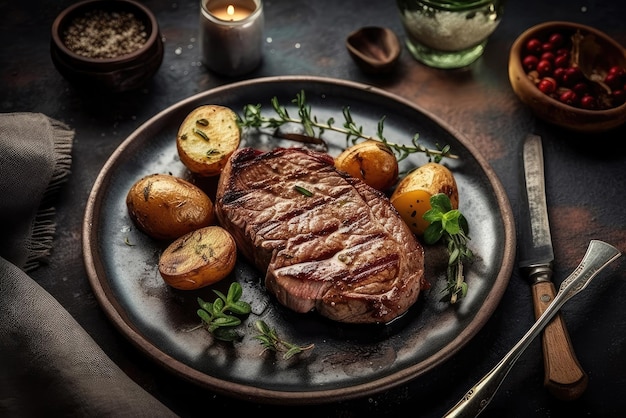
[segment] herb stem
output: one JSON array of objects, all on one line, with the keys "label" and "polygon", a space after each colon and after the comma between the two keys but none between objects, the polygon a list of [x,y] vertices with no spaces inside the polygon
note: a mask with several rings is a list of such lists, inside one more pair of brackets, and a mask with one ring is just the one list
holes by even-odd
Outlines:
[{"label": "herb stem", "polygon": [[289,359],[295,355],[314,348],[314,344],[310,344],[305,346],[301,346],[282,339],[278,335],[275,329],[271,328],[262,320],[257,320],[254,325],[260,333],[254,337],[259,340],[265,351],[284,352],[283,357],[285,359]]},{"label": "herb stem", "polygon": [[469,226],[466,219],[460,211],[452,209],[450,201],[447,195],[441,193],[432,196],[430,200],[431,208],[423,216],[430,224],[424,232],[424,239],[427,244],[434,244],[440,240],[444,241],[447,247],[448,254],[447,281],[445,298],[452,304],[456,303],[466,295],[468,287],[464,275],[464,264],[472,261],[474,256],[467,244],[469,240]]},{"label": "herb stem", "polygon": [[356,124],[348,106],[344,107],[342,112],[345,121],[342,126],[336,126],[333,117],[324,122],[319,121],[317,117],[312,114],[311,106],[306,103],[305,94],[302,90],[292,101],[298,108],[298,117],[291,117],[287,109],[279,103],[277,97],[271,98],[271,106],[278,117],[266,117],[261,114],[261,104],[255,105],[249,104],[244,106],[243,115],[239,122],[242,127],[251,128],[270,128],[277,129],[286,124],[298,124],[302,126],[306,135],[312,137],[321,137],[325,131],[333,131],[346,136],[346,141],[354,144],[360,140],[372,140],[382,142],[391,148],[399,162],[413,153],[423,153],[438,162],[445,157],[455,159],[459,157],[450,152],[450,146],[445,146],[440,149],[429,149],[418,142],[419,134],[415,134],[411,140],[411,146],[388,141],[383,134],[385,115],[378,122],[376,135],[367,134],[363,132],[363,127]]}]

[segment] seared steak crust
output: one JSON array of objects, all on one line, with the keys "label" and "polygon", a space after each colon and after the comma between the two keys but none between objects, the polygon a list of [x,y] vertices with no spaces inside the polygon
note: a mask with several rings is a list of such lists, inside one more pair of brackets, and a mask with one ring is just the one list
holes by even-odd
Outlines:
[{"label": "seared steak crust", "polygon": [[263,154],[248,147],[235,152],[221,174],[216,195],[216,214],[221,224],[232,233],[242,254],[262,271],[266,272],[265,285],[280,303],[297,312],[314,311],[333,320],[351,323],[388,322],[405,312],[418,298],[424,273],[424,250],[385,196],[363,182],[335,169],[332,158],[326,154],[298,148],[280,148]]}]

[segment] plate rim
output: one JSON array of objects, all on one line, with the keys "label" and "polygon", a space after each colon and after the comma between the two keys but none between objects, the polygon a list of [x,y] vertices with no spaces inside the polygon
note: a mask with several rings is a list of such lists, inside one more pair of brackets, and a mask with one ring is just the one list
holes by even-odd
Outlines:
[{"label": "plate rim", "polygon": [[[462,134],[438,117],[414,103],[396,94],[368,84],[330,77],[293,75],[254,78],[222,85],[192,95],[165,108],[138,126],[127,138],[122,141],[105,162],[94,182],[87,201],[82,225],[83,257],[88,280],[100,307],[119,332],[127,338],[133,345],[163,368],[180,377],[220,394],[245,400],[273,404],[320,404],[368,396],[396,387],[420,376],[446,361],[459,351],[480,331],[497,307],[506,289],[513,270],[515,255],[515,224],[510,202],[503,186],[492,167],[472,143]],[[493,190],[502,218],[504,236],[502,265],[493,283],[500,285],[491,287],[481,308],[467,327],[452,340],[438,353],[421,362],[390,375],[378,378],[371,382],[335,389],[308,391],[286,391],[266,389],[233,382],[208,375],[178,360],[159,349],[130,324],[121,307],[99,276],[98,271],[102,266],[97,256],[97,246],[93,239],[94,213],[103,197],[101,191],[105,185],[116,162],[142,131],[163,116],[200,98],[251,85],[290,82],[327,84],[367,91],[387,98],[422,114],[455,137],[470,153],[484,172]]]}]

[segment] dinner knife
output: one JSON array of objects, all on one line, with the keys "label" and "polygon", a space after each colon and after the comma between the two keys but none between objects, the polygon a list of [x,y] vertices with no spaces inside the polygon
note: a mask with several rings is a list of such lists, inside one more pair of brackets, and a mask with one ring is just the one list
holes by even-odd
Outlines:
[{"label": "dinner knife", "polygon": [[[554,255],[553,250],[548,216],[544,174],[544,162],[542,141],[539,136],[530,133],[525,140],[523,146],[523,162],[524,182],[519,223],[519,267],[531,284],[535,319],[539,318],[555,297],[556,293],[552,279]],[[577,398],[586,390],[588,378],[577,359],[562,316],[558,312],[543,331],[542,344],[544,359],[544,386],[557,398],[563,400],[572,400]]]}]

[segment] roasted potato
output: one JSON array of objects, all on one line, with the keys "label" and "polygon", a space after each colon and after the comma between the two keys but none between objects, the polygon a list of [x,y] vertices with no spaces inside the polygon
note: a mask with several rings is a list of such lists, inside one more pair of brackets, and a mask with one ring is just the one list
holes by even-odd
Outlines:
[{"label": "roasted potato", "polygon": [[423,217],[424,213],[431,209],[430,198],[434,195],[440,193],[444,193],[450,198],[451,204],[453,209],[458,209],[459,201],[459,197],[457,184],[453,174],[447,167],[438,163],[430,162],[407,174],[398,184],[390,198],[392,205],[397,209],[401,216],[415,234],[422,235],[429,224]]},{"label": "roasted potato", "polygon": [[235,265],[237,256],[237,247],[232,235],[222,227],[214,225],[195,230],[179,238],[170,244],[161,255],[159,261],[159,272],[166,283],[175,288],[183,290],[197,289],[220,281],[231,273]]},{"label": "roasted potato", "polygon": [[126,202],[130,217],[143,232],[156,239],[175,239],[193,230],[213,224],[215,220],[214,206],[212,201],[200,188],[185,180],[171,175],[163,174],[151,174],[140,179],[131,187],[127,195]]},{"label": "roasted potato", "polygon": [[193,173],[205,177],[215,176],[219,175],[229,157],[239,146],[241,139],[241,129],[237,122],[238,117],[234,111],[227,107],[216,105],[203,105],[190,112],[179,127],[176,140],[177,150],[182,163]]},{"label": "roasted potato", "polygon": [[358,143],[344,150],[335,160],[335,166],[336,168],[364,181],[369,185],[377,190],[384,191],[393,186],[397,182],[399,172],[397,159],[390,148],[382,142],[374,140],[367,141]]}]

